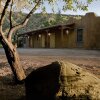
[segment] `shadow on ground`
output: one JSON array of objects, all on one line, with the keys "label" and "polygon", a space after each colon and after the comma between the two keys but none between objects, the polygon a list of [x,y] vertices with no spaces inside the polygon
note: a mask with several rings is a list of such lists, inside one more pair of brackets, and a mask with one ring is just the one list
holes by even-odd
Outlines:
[{"label": "shadow on ground", "polygon": [[25,91],[24,84],[18,85],[16,85],[14,81],[12,79],[12,75],[6,75],[8,76],[0,77],[0,100],[25,100]]}]

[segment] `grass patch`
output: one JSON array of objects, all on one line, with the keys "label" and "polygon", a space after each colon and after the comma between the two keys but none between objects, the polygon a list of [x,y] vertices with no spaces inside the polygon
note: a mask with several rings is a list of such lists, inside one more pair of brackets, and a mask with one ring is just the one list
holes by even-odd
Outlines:
[{"label": "grass patch", "polygon": [[2,48],[2,45],[0,43],[0,48]]}]

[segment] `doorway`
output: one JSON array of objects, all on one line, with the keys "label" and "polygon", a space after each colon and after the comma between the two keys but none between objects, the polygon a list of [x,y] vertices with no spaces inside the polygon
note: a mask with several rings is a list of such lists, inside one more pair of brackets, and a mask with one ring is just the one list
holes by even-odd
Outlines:
[{"label": "doorway", "polygon": [[83,47],[83,29],[77,29],[77,47]]}]

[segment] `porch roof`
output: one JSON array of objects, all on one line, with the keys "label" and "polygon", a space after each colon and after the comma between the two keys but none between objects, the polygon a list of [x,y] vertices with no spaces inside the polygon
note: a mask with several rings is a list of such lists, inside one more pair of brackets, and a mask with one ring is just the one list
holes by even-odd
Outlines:
[{"label": "porch roof", "polygon": [[57,29],[61,29],[59,30],[64,29],[62,30],[66,29],[67,31],[67,29],[71,30],[74,29],[75,23],[70,23],[72,24],[67,24],[63,25],[65,24],[59,25],[57,25],[49,27],[39,29],[31,31],[21,34],[18,35],[18,37],[23,36],[27,36],[40,33],[45,32],[49,33],[47,32]]}]

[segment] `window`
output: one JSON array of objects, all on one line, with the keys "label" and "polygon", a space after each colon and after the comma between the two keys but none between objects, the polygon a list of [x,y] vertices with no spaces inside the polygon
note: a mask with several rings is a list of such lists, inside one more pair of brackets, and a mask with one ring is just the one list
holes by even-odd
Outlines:
[{"label": "window", "polygon": [[77,29],[77,42],[83,42],[83,29]]}]

